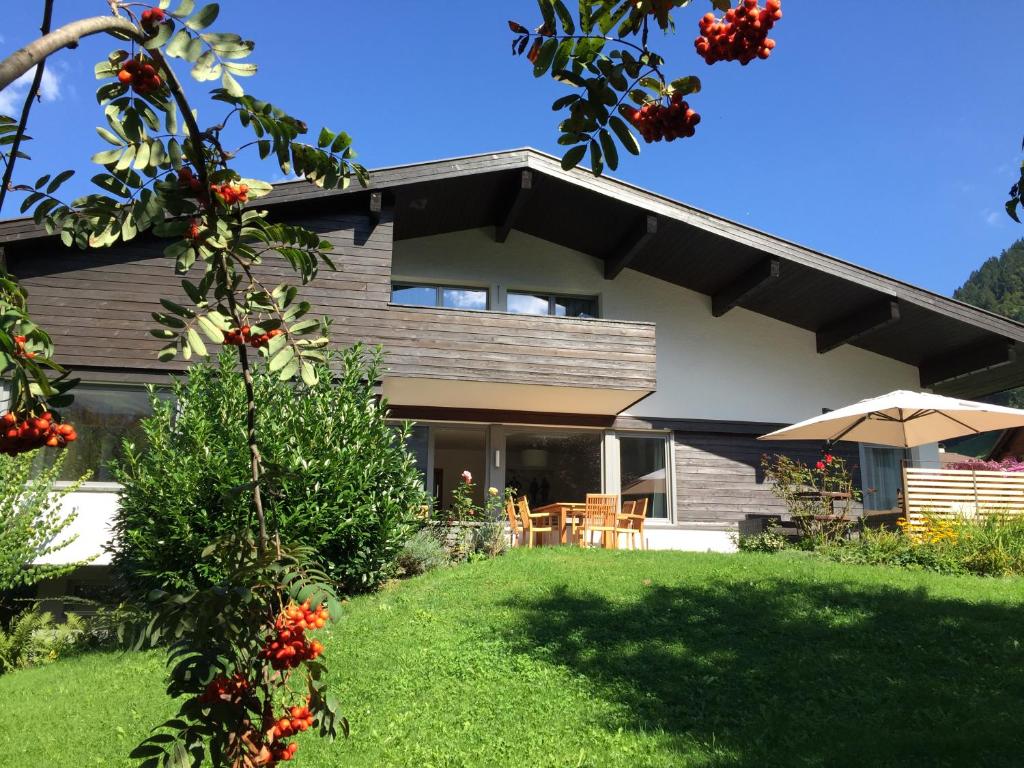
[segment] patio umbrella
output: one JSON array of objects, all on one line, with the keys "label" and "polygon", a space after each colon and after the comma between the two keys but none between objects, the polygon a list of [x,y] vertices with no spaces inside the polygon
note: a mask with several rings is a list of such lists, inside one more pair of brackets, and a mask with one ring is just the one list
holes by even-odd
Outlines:
[{"label": "patio umbrella", "polygon": [[899,390],[835,410],[762,436],[760,440],[821,440],[832,442],[843,440],[909,448],[965,435],[1024,426],[1024,410],[924,393]]}]

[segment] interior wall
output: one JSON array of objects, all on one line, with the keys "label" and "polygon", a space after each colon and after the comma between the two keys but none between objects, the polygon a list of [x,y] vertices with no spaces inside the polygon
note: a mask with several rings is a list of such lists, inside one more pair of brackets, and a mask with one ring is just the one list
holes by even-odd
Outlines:
[{"label": "interior wall", "polygon": [[631,415],[646,417],[759,421],[789,423],[821,414],[823,408],[835,408],[899,388],[919,389],[917,368],[847,345],[822,355],[817,353],[814,333],[739,308],[718,319],[711,315],[711,298],[627,268],[613,282],[603,278],[603,261],[514,230],[505,244],[494,243],[492,227],[395,242],[392,274],[398,278],[431,282],[452,281],[489,287],[493,291],[528,290],[597,295],[603,318],[657,323],[657,391],[627,411]]}]

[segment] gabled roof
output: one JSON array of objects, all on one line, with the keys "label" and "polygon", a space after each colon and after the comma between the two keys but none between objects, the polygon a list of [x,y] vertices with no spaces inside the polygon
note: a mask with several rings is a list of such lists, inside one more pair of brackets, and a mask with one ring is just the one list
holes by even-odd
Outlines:
[{"label": "gabled roof", "polygon": [[[530,148],[373,170],[370,189],[324,192],[304,182],[281,183],[262,203],[304,215],[341,205],[371,208],[381,204],[394,209],[396,240],[493,225],[500,241],[512,228],[603,259],[610,280],[627,267],[711,296],[716,316],[741,307],[815,332],[822,354],[846,343],[919,367],[923,385],[945,394],[975,397],[1024,384],[1024,355],[1018,361],[1014,345],[1024,341],[1024,325],[609,177],[595,178],[585,170],[562,171],[558,159]],[[46,236],[29,219],[0,222],[0,244]]]}]

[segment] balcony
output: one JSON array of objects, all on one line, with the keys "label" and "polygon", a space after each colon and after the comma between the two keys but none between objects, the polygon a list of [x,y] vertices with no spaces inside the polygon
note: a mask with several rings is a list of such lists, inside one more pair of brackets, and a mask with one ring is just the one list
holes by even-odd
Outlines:
[{"label": "balcony", "polygon": [[571,414],[615,415],[655,390],[656,382],[655,324],[637,322],[524,315],[495,312],[412,307],[391,305],[383,315],[385,325],[373,336],[385,348],[388,371],[384,381],[384,393],[395,406]]}]

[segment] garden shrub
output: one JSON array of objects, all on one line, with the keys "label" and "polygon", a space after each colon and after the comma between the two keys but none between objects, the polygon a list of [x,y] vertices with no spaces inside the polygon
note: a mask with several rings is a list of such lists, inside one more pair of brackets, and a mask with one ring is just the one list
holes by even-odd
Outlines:
[{"label": "garden shrub", "polygon": [[739,536],[734,537],[739,551],[748,552],[775,553],[785,549],[788,544],[786,537],[782,534],[771,531],[765,531],[758,534]]},{"label": "garden shrub", "polygon": [[450,564],[450,557],[447,551],[435,533],[431,528],[423,528],[411,536],[404,544],[398,558],[398,562],[402,575],[409,576],[416,576],[446,565]]},{"label": "garden shrub", "polygon": [[855,486],[845,459],[826,451],[813,466],[780,454],[762,456],[761,466],[772,493],[786,504],[787,510],[805,537],[816,543],[838,540],[846,536],[852,524],[850,514],[854,503],[861,500],[861,493]]},{"label": "garden shrub", "polygon": [[65,511],[62,507],[65,497],[74,492],[89,478],[89,474],[56,490],[54,484],[60,475],[66,454],[58,451],[49,467],[36,468],[34,461],[37,451],[13,456],[0,454],[0,609],[6,610],[5,599],[12,591],[30,587],[41,581],[67,574],[85,563],[57,564],[35,564],[36,559],[55,553],[72,542],[73,538],[65,538],[54,544],[55,539],[63,535],[76,517],[75,510]]},{"label": "garden shrub", "polygon": [[818,548],[823,553],[839,561],[918,568],[949,574],[972,574],[993,576],[1024,575],[1024,519],[992,515],[983,518],[927,519],[924,529],[917,532],[865,529],[858,538],[847,542],[831,542]]},{"label": "garden shrub", "polygon": [[[298,390],[261,365],[254,370],[259,443],[266,470],[263,498],[269,528],[286,532],[291,542],[315,548],[327,573],[346,592],[368,591],[396,573],[398,555],[410,532],[413,513],[428,501],[413,456],[406,448],[409,427],[388,424],[386,403],[377,398],[373,388],[381,373],[381,351],[369,352],[358,346],[330,356],[315,385]],[[128,590],[138,596],[155,587],[189,591],[221,580],[216,559],[202,559],[203,549],[240,526],[256,526],[251,516],[249,455],[246,444],[244,383],[233,351],[224,351],[218,365],[193,365],[185,379],[173,383],[173,402],[151,395],[154,414],[142,422],[146,447],[125,443],[124,457],[113,471],[122,487],[112,550],[114,568]]]}]

